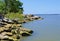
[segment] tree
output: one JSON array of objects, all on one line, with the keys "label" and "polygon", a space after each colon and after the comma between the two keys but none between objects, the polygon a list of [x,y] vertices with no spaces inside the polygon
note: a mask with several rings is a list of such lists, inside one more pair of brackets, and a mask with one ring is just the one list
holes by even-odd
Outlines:
[{"label": "tree", "polygon": [[4,2],[0,0],[0,13],[4,13],[5,5],[5,3]]},{"label": "tree", "polygon": [[[3,13],[14,12],[15,13],[20,12],[18,13],[23,13],[23,6],[22,8],[23,3],[18,0],[5,0],[1,1],[0,2],[2,2],[0,4],[1,4],[3,5],[0,5],[0,9]],[[5,12],[3,12],[3,11],[4,11]],[[3,2],[3,4],[2,3]]]}]

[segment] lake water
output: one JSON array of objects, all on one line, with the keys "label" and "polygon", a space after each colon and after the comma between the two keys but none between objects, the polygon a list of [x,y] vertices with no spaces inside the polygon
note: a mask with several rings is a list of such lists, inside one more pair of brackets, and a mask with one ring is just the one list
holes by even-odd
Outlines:
[{"label": "lake water", "polygon": [[40,16],[45,19],[41,20],[37,20],[25,23],[25,24],[22,25],[25,27],[33,30],[35,32],[31,35],[33,36],[23,37],[21,41],[60,41],[60,15],[55,14],[57,15],[51,14],[53,15],[49,14],[51,15],[45,14],[40,14],[42,15],[38,15],[36,16]]}]

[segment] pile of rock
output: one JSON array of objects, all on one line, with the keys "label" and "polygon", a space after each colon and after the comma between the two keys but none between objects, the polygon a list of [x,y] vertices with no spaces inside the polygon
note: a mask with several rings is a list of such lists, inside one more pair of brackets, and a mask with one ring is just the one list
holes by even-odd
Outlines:
[{"label": "pile of rock", "polygon": [[23,21],[19,21],[16,19],[11,20],[7,18],[0,19],[1,20],[0,23],[0,41],[16,41],[20,40],[21,36],[28,36],[32,34],[33,32],[33,31],[29,29],[23,28],[21,24],[24,23],[29,22],[27,21],[37,20],[41,18],[41,17],[36,16],[32,15],[24,15],[24,20]]},{"label": "pile of rock", "polygon": [[4,23],[2,24],[1,22],[2,26],[0,26],[0,39],[1,41],[4,40],[8,41],[6,40],[11,41],[18,41],[18,38],[19,40],[21,36],[25,36],[32,35],[30,34],[34,32],[33,31],[28,29],[24,28],[21,27],[21,24],[10,24]]},{"label": "pile of rock", "polygon": [[24,19],[28,21],[39,20],[39,19],[43,19],[43,18],[36,16],[29,14],[31,15],[24,15]]},{"label": "pile of rock", "polygon": [[[14,26],[16,25],[13,26],[13,24],[6,24],[2,26],[0,26],[0,39],[1,41],[3,40],[7,40],[11,41],[9,40],[13,41],[17,41],[15,40],[20,39],[20,34],[17,33],[21,31],[17,31],[18,29],[19,28]],[[4,23],[3,22],[3,24],[4,24]],[[19,38],[18,39],[18,37],[19,37]]]}]

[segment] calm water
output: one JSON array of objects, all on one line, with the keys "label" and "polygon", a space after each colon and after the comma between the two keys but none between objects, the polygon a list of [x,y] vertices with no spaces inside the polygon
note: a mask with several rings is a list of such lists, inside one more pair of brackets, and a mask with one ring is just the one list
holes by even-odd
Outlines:
[{"label": "calm water", "polygon": [[21,41],[60,41],[60,15],[48,15],[44,14],[46,15],[37,15],[43,17],[45,19],[43,20],[37,20],[23,24],[24,27],[28,28],[33,30],[35,32],[31,35],[33,36],[23,37]]}]

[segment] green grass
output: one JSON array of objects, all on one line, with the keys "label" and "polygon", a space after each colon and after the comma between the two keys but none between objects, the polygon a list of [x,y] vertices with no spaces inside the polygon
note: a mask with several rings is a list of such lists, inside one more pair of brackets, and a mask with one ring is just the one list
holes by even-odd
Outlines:
[{"label": "green grass", "polygon": [[19,20],[23,20],[24,18],[23,14],[15,13],[9,13],[4,16],[10,19],[20,18],[19,19]]}]

